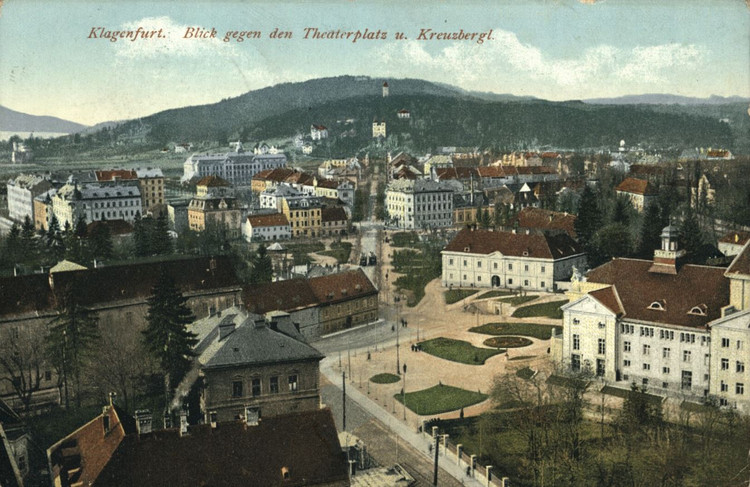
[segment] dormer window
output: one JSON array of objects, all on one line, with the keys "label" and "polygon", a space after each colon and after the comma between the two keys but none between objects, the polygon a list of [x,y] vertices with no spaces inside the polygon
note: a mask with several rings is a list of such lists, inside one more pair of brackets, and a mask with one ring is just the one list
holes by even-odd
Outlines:
[{"label": "dormer window", "polygon": [[665,311],[665,301],[663,300],[659,300],[651,303],[648,307],[648,309],[654,310]]},{"label": "dormer window", "polygon": [[688,314],[693,315],[702,316],[706,316],[707,314],[707,307],[704,303],[699,305],[695,306],[688,312]]}]

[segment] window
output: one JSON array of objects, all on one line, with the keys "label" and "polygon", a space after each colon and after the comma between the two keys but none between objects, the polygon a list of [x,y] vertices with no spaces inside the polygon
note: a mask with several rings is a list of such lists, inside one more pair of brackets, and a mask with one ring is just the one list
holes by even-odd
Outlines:
[{"label": "window", "polygon": [[725,358],[722,358],[721,361],[721,370],[728,370],[729,368],[729,359]]},{"label": "window", "polygon": [[737,340],[736,345],[737,350],[741,350],[743,347],[743,341],[741,340]]},{"label": "window", "polygon": [[579,324],[580,322],[581,321],[577,318],[574,318],[573,320],[573,324]]},{"label": "window", "polygon": [[545,266],[541,266],[541,273],[545,273]]},{"label": "window", "polygon": [[529,267],[528,265],[524,265],[524,271],[527,272],[529,271]]},{"label": "window", "polygon": [[668,367],[662,367],[662,373],[665,374],[669,374],[670,372],[670,368]]},{"label": "window", "polygon": [[524,286],[528,286],[527,287],[529,286],[529,282],[528,280],[524,280]]},{"label": "window", "polygon": [[52,377],[51,372],[52,371],[46,370],[44,373],[44,377],[45,381],[50,381]]},{"label": "window", "polygon": [[509,263],[508,266],[508,270],[512,270],[513,268],[513,267],[512,263]]},{"label": "window", "polygon": [[625,341],[624,344],[624,352],[630,352],[631,350],[631,342],[629,341]]},{"label": "window", "polygon": [[573,337],[573,350],[580,350],[580,337],[578,334],[574,334]]},{"label": "window", "polygon": [[580,371],[580,355],[576,354],[572,354],[574,355],[571,355],[571,367],[572,371],[576,372]]},{"label": "window", "polygon": [[728,392],[728,384],[723,381],[721,381],[720,384],[720,388],[721,392]]},{"label": "window", "polygon": [[597,359],[596,364],[596,376],[601,377],[605,376],[605,360],[603,359]]},{"label": "window", "polygon": [[664,389],[668,389],[668,382],[662,382],[662,388]]},{"label": "window", "polygon": [[744,393],[744,383],[736,383],[735,393],[738,395],[743,395]]},{"label": "window", "polygon": [[482,267],[482,263],[481,261],[477,261],[477,267],[480,268]]},{"label": "window", "polygon": [[546,285],[545,281],[541,281],[540,283],[540,287],[543,288],[547,287],[546,286]]},{"label": "window", "polygon": [[288,378],[288,384],[289,390],[290,392],[294,392],[298,391],[298,377],[295,373],[295,375],[290,375]]},{"label": "window", "polygon": [[664,311],[665,310],[664,306],[663,301],[654,301],[647,307],[649,308],[647,309]]},{"label": "window", "polygon": [[232,386],[232,397],[242,397],[243,393],[243,386],[242,381],[233,381]]},{"label": "window", "polygon": [[648,363],[643,363],[643,370],[648,371],[650,370],[650,364]]},{"label": "window", "polygon": [[692,386],[692,372],[690,371],[682,371],[682,377],[681,386],[683,390],[690,390]]},{"label": "window", "polygon": [[274,394],[279,393],[279,380],[278,376],[274,376],[270,378],[270,393]]},{"label": "window", "polygon": [[649,355],[650,353],[650,345],[646,344],[644,344],[643,347],[643,355]]},{"label": "window", "polygon": [[631,365],[631,361],[626,359],[625,361],[624,359],[623,366],[626,367],[630,367]]},{"label": "window", "polygon": [[254,378],[251,383],[251,387],[252,397],[256,397],[261,395],[261,380],[258,378]]},{"label": "window", "polygon": [[599,338],[598,341],[598,354],[605,354],[606,350],[606,344],[605,339]]},{"label": "window", "polygon": [[642,384],[643,386],[647,386],[649,383],[649,379],[647,378],[643,378],[642,380]]},{"label": "window", "polygon": [[686,350],[684,351],[683,352],[683,362],[690,362],[691,360],[691,351],[687,350]]},{"label": "window", "polygon": [[730,339],[728,338],[722,338],[721,343],[721,347],[724,348],[728,348],[730,344]]},{"label": "window", "polygon": [[599,322],[598,324],[598,328],[601,329],[605,328],[606,326],[607,325],[603,322]]},{"label": "window", "polygon": [[671,352],[670,348],[663,348],[663,350],[662,357],[666,359],[670,358],[670,352]]},{"label": "window", "polygon": [[493,268],[496,269],[498,268],[498,263],[496,262],[494,263],[493,264]]},{"label": "window", "polygon": [[451,257],[451,259],[449,259],[449,265],[451,265],[451,267],[454,263],[454,261]]},{"label": "window", "polygon": [[463,260],[463,266],[466,267],[467,265],[467,260]]},{"label": "window", "polygon": [[512,285],[513,283],[513,279],[508,279],[508,285]]},{"label": "window", "polygon": [[745,367],[744,362],[740,361],[737,361],[736,364],[736,371],[737,373],[741,373],[745,371]]}]

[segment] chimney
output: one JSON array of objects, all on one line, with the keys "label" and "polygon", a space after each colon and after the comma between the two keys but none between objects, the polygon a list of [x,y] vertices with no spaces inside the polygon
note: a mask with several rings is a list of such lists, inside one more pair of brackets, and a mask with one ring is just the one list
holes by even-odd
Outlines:
[{"label": "chimney", "polygon": [[115,397],[116,399],[117,393],[115,392],[111,392],[108,394],[109,406],[114,406],[115,402]]},{"label": "chimney", "polygon": [[188,435],[188,428],[187,411],[183,409],[182,408],[180,412],[179,427],[179,432],[181,437],[184,436]]},{"label": "chimney", "polygon": [[170,429],[172,426],[172,419],[170,413],[168,409],[165,409],[164,415],[163,418],[163,425],[165,429]]},{"label": "chimney", "polygon": [[135,410],[136,427],[138,435],[150,433],[152,430],[152,415],[150,410]]}]

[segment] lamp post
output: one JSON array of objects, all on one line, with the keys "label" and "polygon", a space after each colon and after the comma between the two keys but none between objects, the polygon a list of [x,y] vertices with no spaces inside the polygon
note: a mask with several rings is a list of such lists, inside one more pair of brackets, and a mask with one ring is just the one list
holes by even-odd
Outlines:
[{"label": "lamp post", "polygon": [[407,367],[406,363],[404,363],[403,368],[403,377],[402,394],[403,416],[404,421],[406,421],[406,404],[405,400],[406,386],[406,377]]},{"label": "lamp post", "polygon": [[399,344],[399,330],[401,325],[400,321],[400,296],[397,295],[395,298],[396,303],[399,303],[397,306],[397,320],[395,324],[397,336],[396,339],[396,367],[397,375],[401,375],[400,365]]}]

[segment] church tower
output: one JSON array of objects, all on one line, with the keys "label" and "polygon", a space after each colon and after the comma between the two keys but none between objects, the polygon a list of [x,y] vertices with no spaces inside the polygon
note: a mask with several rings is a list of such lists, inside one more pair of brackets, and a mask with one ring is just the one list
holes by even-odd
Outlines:
[{"label": "church tower", "polygon": [[655,250],[654,255],[653,264],[649,270],[651,272],[666,274],[677,274],[678,270],[679,260],[686,255],[685,249],[679,249],[678,239],[679,237],[679,230],[671,224],[662,230],[661,237],[661,249]]},{"label": "church tower", "polygon": [[382,86],[382,96],[383,98],[388,97],[389,93],[389,86],[388,82],[384,82]]}]

